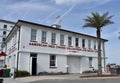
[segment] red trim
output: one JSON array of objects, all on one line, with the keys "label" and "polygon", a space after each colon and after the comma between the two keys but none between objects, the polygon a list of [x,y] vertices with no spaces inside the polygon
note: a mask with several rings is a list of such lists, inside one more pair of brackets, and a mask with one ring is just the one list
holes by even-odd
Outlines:
[{"label": "red trim", "polygon": [[58,45],[56,44],[50,44],[53,45]]},{"label": "red trim", "polygon": [[70,47],[74,47],[72,46],[67,46]]},{"label": "red trim", "polygon": [[5,52],[1,52],[0,55],[1,56],[6,56],[6,53]]},{"label": "red trim", "polygon": [[42,42],[42,44],[49,44],[46,42]]},{"label": "red trim", "polygon": [[66,46],[64,45],[59,45],[62,46]]}]

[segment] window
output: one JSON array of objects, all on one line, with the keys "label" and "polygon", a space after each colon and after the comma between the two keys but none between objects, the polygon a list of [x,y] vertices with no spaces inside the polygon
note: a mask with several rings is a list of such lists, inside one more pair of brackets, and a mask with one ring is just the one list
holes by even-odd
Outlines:
[{"label": "window", "polygon": [[6,31],[3,31],[3,35],[6,35]]},{"label": "window", "polygon": [[88,40],[88,47],[90,50],[91,46],[91,40]]},{"label": "window", "polygon": [[4,28],[7,28],[7,25],[4,25]]},{"label": "window", "polygon": [[60,45],[64,45],[64,35],[61,34],[60,37]]},{"label": "window", "polygon": [[2,41],[5,41],[5,38],[2,38]]},{"label": "window", "polygon": [[92,67],[92,57],[89,57],[89,67]]},{"label": "window", "polygon": [[31,29],[31,41],[36,41],[36,36],[37,30],[33,29]]},{"label": "window", "polygon": [[94,41],[94,50],[96,50],[96,41]]},{"label": "window", "polygon": [[42,31],[42,42],[45,43],[46,41],[47,32],[46,31]]},{"label": "window", "polygon": [[75,38],[75,46],[78,47],[79,45],[79,39],[77,38]]},{"label": "window", "polygon": [[85,39],[82,39],[82,47],[85,48]]},{"label": "window", "polygon": [[68,37],[68,46],[72,46],[72,37]]},{"label": "window", "polygon": [[56,42],[56,33],[52,33],[51,44],[55,44]]},{"label": "window", "polygon": [[50,67],[55,67],[56,65],[56,55],[50,55]]}]

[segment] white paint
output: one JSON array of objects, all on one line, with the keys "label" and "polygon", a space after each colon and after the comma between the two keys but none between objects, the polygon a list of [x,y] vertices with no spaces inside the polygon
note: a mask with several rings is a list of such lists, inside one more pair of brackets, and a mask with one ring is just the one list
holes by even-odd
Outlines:
[{"label": "white paint", "polygon": [[[17,68],[17,61],[18,59],[18,70],[25,70],[31,73],[32,70],[31,61],[30,53],[36,53],[37,55],[37,74],[40,72],[53,72],[55,73],[60,72],[64,72],[64,73],[68,71],[70,73],[81,73],[86,70],[91,70],[93,69],[89,68],[89,57],[92,57],[93,59],[93,66],[96,70],[97,68],[97,52],[82,51],[85,49],[82,48],[82,38],[84,38],[86,42],[86,49],[88,49],[88,41],[90,38],[91,42],[91,49],[94,50],[94,40],[98,41],[96,40],[98,39],[91,37],[87,36],[73,33],[59,30],[51,29],[52,27],[51,28],[47,28],[42,26],[38,26],[36,25],[19,22],[18,24],[20,27],[20,42],[18,39],[19,35],[19,30],[17,26],[15,28],[12,34],[8,37],[6,41],[6,45],[3,50],[7,49],[6,52],[8,56],[6,58],[6,64],[9,65],[10,69],[13,66]],[[33,28],[37,30],[36,39],[36,43],[40,44],[41,44],[41,33],[42,31],[46,31],[47,33],[47,47],[37,46],[33,45],[29,45],[29,43],[35,43],[30,41],[31,35],[31,29],[33,29]],[[59,46],[60,46],[60,34],[62,34],[65,36],[64,41],[66,49],[54,48],[48,47],[48,45],[51,45],[51,34],[52,32],[56,33],[56,44],[58,44],[54,47]],[[68,36],[71,36],[72,38],[72,48],[76,48],[75,45],[75,39],[76,37],[79,38],[79,46],[81,50],[81,51],[77,51],[73,52],[75,50],[68,50]],[[56,68],[50,68],[50,55],[52,54],[56,55]],[[13,58],[15,59],[14,61],[16,64],[12,64],[12,58],[15,54],[17,56]],[[18,38],[16,38],[17,40],[15,41],[14,42],[15,35]],[[18,51],[18,45],[20,46]],[[102,55],[103,57],[103,53],[102,51]],[[12,56],[11,57],[11,58],[8,57]],[[66,66],[67,64],[68,66],[68,67]],[[103,46],[102,49],[103,51]],[[15,50],[13,49],[16,48]],[[19,43],[17,42],[19,41]],[[10,50],[11,48],[11,52]]]},{"label": "white paint", "polygon": [[78,56],[79,57],[73,56],[68,56],[67,58],[68,70],[69,73],[80,73],[81,67],[80,68],[81,63],[80,59],[82,59]]}]

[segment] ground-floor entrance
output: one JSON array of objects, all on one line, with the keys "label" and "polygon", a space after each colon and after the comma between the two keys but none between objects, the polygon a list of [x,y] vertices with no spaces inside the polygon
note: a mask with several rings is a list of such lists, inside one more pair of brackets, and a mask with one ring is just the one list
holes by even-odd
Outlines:
[{"label": "ground-floor entrance", "polygon": [[80,65],[81,65],[80,61],[80,57],[78,56],[68,56],[67,59],[68,71],[68,73],[80,73]]},{"label": "ground-floor entrance", "polygon": [[37,54],[31,54],[31,66],[32,64],[31,68],[32,66],[31,70],[32,68],[32,73],[30,74],[35,75],[37,74]]}]

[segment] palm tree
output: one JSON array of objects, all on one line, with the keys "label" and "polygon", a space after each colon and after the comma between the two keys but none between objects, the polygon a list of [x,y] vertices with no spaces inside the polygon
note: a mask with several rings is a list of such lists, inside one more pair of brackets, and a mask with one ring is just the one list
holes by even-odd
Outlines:
[{"label": "palm tree", "polygon": [[105,25],[113,24],[113,23],[110,19],[114,16],[108,16],[109,12],[107,12],[102,15],[101,16],[98,12],[94,12],[94,14],[93,12],[91,18],[90,16],[86,16],[88,17],[83,20],[86,22],[83,26],[84,29],[84,27],[88,27],[95,28],[96,29],[96,33],[98,41],[98,75],[102,75],[102,67],[101,54],[101,31],[102,27],[107,26]]}]

